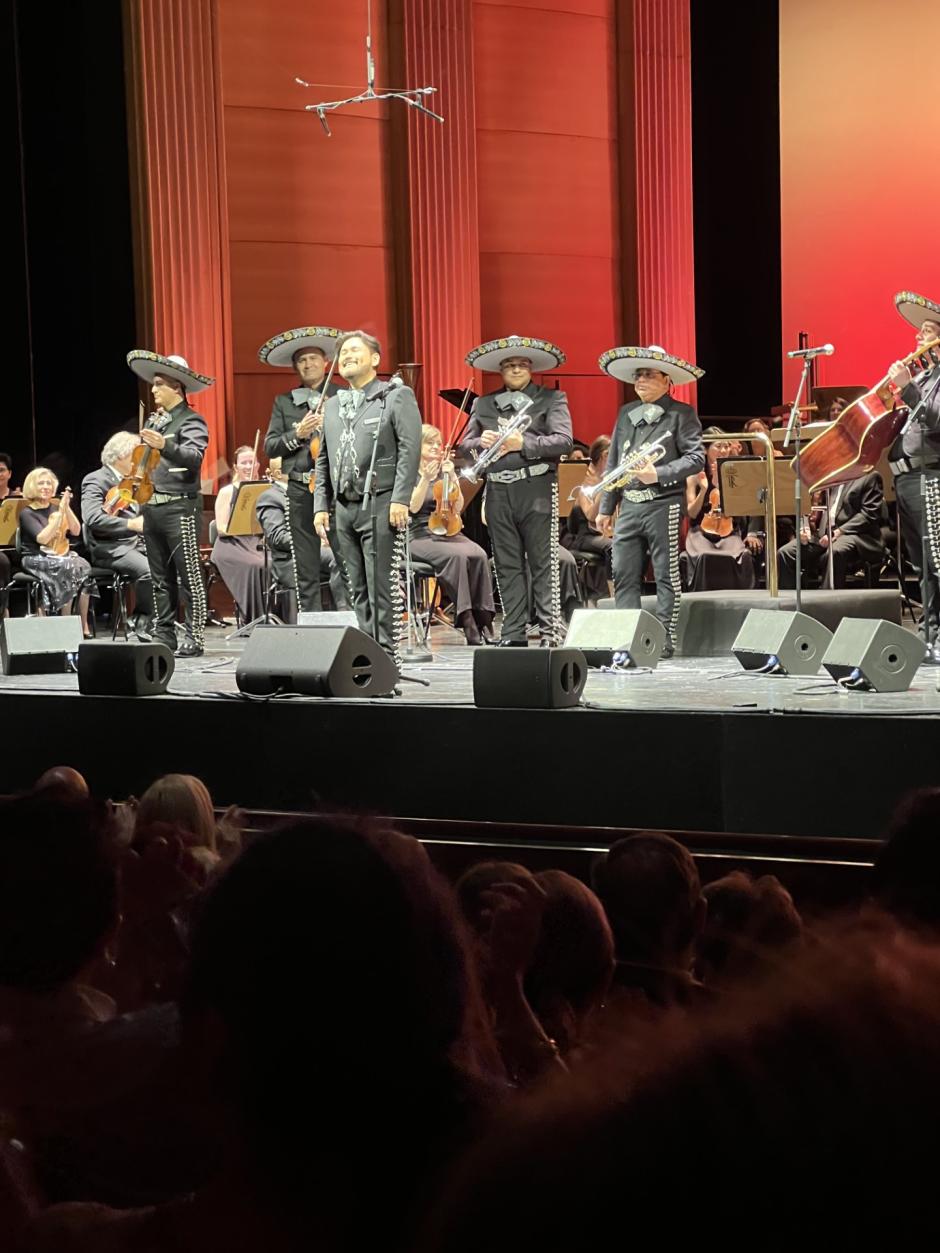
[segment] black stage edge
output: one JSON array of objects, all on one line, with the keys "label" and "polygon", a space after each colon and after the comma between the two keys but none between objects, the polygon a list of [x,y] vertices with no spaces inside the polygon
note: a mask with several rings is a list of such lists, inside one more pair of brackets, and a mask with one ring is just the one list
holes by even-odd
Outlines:
[{"label": "black stage edge", "polygon": [[[936,785],[940,774],[940,719],[930,707],[934,673],[924,668],[925,690],[891,697],[891,711],[843,712],[584,708],[557,711],[478,709],[468,704],[432,704],[401,700],[358,702],[291,700],[256,704],[219,696],[134,698],[79,696],[76,692],[3,689],[0,703],[6,735],[0,760],[0,791],[14,790],[52,764],[70,764],[85,774],[94,792],[120,799],[139,793],[159,774],[175,770],[202,776],[219,806],[235,803],[251,809],[303,810],[313,805],[348,807],[404,816],[515,823],[877,838],[900,797],[913,787]],[[64,728],[60,748],[52,731]]]}]

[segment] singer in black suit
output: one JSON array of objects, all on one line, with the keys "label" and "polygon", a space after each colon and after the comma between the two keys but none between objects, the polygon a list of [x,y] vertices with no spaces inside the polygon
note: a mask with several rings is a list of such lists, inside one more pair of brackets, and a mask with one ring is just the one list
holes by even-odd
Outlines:
[{"label": "singer in black suit", "polygon": [[132,580],[135,593],[135,611],[142,627],[147,630],[153,614],[152,581],[143,535],[143,518],[139,506],[131,506],[115,514],[105,513],[104,504],[108,492],[133,471],[132,454],[141,441],[136,434],[121,430],[108,440],[101,452],[101,468],[86,476],[81,485],[81,515],[89,534],[89,556],[93,565],[114,571]]},{"label": "singer in black suit", "polygon": [[363,331],[352,331],[340,341],[337,369],[350,388],[329,399],[325,408],[321,443],[316,467],[315,526],[322,540],[326,540],[330,509],[335,505],[335,549],[344,574],[348,596],[360,624],[398,663],[402,613],[400,567],[412,493],[417,481],[421,446],[421,418],[413,391],[396,379],[385,385],[376,377],[381,358],[380,342]]},{"label": "singer in black suit", "polygon": [[[879,473],[873,472],[831,489],[830,500],[833,512],[831,554],[828,531],[819,512],[812,509],[807,519],[809,526],[801,527],[800,538],[802,542],[801,567],[805,574],[819,574],[823,582],[827,584],[827,572],[831,559],[833,587],[844,587],[849,570],[865,562],[875,562],[882,556],[884,548],[881,532],[884,498],[883,482]],[[779,587],[795,588],[796,542],[795,538],[779,549],[777,554]]]},{"label": "singer in black suit", "polygon": [[321,401],[336,394],[339,389],[332,379],[327,385],[326,378],[341,334],[336,328],[306,327],[283,333],[266,342],[259,350],[259,360],[274,367],[293,366],[299,381],[291,390],[276,396],[264,444],[267,458],[279,458],[287,480],[288,517],[294,567],[292,585],[296,586],[300,610],[311,611],[321,609],[321,562],[320,539],[313,526],[314,496],[310,489],[310,481],[314,474],[317,444],[322,426],[322,415],[315,416]]}]

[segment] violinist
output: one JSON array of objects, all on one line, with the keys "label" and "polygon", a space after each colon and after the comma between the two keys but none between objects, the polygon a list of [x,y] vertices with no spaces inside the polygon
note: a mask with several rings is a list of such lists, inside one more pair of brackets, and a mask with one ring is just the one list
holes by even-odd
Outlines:
[{"label": "violinist", "polygon": [[293,368],[297,376],[296,386],[276,396],[264,442],[265,456],[280,458],[287,483],[290,532],[293,548],[300,610],[313,611],[321,609],[321,543],[313,524],[314,504],[312,488],[322,422],[321,403],[338,392],[338,385],[327,377],[341,334],[337,328],[305,327],[283,332],[262,344],[258,354],[262,363],[277,368]]},{"label": "violinist", "polygon": [[[830,489],[830,506],[832,510],[831,549],[824,504],[825,492],[817,493],[818,500],[808,515],[801,519],[800,540],[802,544],[801,565],[804,575],[819,575],[823,583],[827,584],[829,563],[832,562],[832,586],[842,588],[851,569],[865,563],[878,561],[884,550],[881,529],[884,500],[883,482],[879,473],[872,472]],[[779,548],[777,554],[779,587],[791,589],[795,587],[796,543],[796,537]]]},{"label": "violinist", "polygon": [[[599,498],[586,496],[581,489],[567,519],[563,543],[571,552],[592,553],[604,558],[601,563],[586,564],[581,575],[589,605],[609,594],[610,552],[612,544],[611,538],[600,533],[594,523],[600,504]],[[581,488],[591,487],[599,482],[607,470],[610,441],[609,435],[601,434],[591,443],[587,458],[589,465]],[[576,460],[573,452],[568,461]]]},{"label": "violinist", "polygon": [[26,505],[19,516],[23,569],[39,579],[43,612],[71,615],[76,596],[85,639],[91,636],[88,620],[89,597],[98,594],[87,561],[70,550],[69,541],[81,534],[80,522],[71,507],[71,492],[67,487],[63,491],[58,509],[52,503],[58,487],[57,480],[48,468],[40,466],[29,472],[22,486]]},{"label": "violinist", "polygon": [[141,443],[139,436],[128,431],[119,431],[108,440],[101,451],[101,467],[84,478],[81,488],[81,505],[82,517],[89,533],[91,561],[97,566],[108,568],[132,580],[135,592],[136,629],[148,632],[153,612],[153,601],[150,569],[143,537],[143,518],[140,507],[132,502],[111,513],[104,505],[110,490],[133,473],[133,452]]},{"label": "violinist", "polygon": [[[753,520],[749,532],[747,520],[726,515],[721,509],[718,463],[722,458],[742,456],[741,441],[725,438],[706,443],[706,469],[686,479],[686,504],[690,525],[685,544],[688,588],[693,591],[725,589],[746,590],[756,586],[754,559],[763,550],[762,540],[756,530],[758,519]],[[723,436],[726,432],[713,425],[705,430],[704,435]]]},{"label": "violinist", "polygon": [[[144,507],[144,537],[151,571],[155,609],[153,639],[166,645],[180,658],[193,658],[203,655],[207,603],[199,550],[199,525],[201,518],[201,469],[210,434],[205,418],[190,407],[186,395],[213,386],[214,380],[191,369],[183,358],[134,349],[126,359],[133,372],[148,382],[155,410],[141,433],[142,442],[159,454],[159,461],[149,474],[154,492]],[[183,637],[177,645],[176,623],[181,603],[184,613]]]},{"label": "violinist", "polygon": [[[485,550],[461,533],[460,515],[463,507],[463,500],[456,472],[448,450],[443,449],[441,432],[433,425],[423,424],[421,430],[421,453],[418,482],[411,496],[410,509],[412,515],[411,552],[413,557],[432,566],[442,586],[454,605],[455,623],[464,633],[468,645],[479,645],[490,636],[495,610],[489,562]],[[444,496],[445,479],[448,490]]]},{"label": "violinist", "polygon": [[215,505],[215,519],[217,534],[210,558],[232,596],[243,623],[253,622],[257,618],[263,616],[265,599],[263,546],[259,535],[229,535],[227,531],[236,487],[242,483],[259,481],[260,469],[253,447],[245,445],[236,449],[232,482],[219,490]]},{"label": "violinist", "polygon": [[[922,358],[920,370],[897,361],[888,373],[889,381],[898,390],[901,402],[917,417],[909,421],[890,449],[888,456],[894,479],[901,528],[909,559],[920,572],[925,535],[928,555],[927,598],[924,615],[929,632],[927,642],[933,641],[932,660],[940,663],[940,352],[935,347],[930,358]],[[911,292],[901,292],[894,297],[897,310],[916,330],[915,348],[920,348],[940,336],[940,304]]]}]

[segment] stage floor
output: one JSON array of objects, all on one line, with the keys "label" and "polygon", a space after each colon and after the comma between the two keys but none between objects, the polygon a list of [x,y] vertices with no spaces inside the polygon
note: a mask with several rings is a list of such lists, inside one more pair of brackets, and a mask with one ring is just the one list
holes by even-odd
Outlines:
[{"label": "stage floor", "polygon": [[912,787],[940,785],[940,667],[921,666],[908,691],[891,695],[840,690],[828,677],[778,678],[748,674],[731,656],[670,660],[652,671],[590,672],[581,707],[567,710],[476,709],[472,692],[473,651],[449,628],[433,627],[433,661],[404,670],[429,686],[405,681],[398,699],[345,700],[290,696],[261,702],[240,697],[234,670],[244,642],[210,630],[204,658],[178,662],[168,695],[145,699],[78,695],[75,675],[0,676],[0,704],[6,733],[0,761],[0,791],[15,790],[53,764],[72,764],[85,773],[96,792],[119,799],[141,792],[158,773],[188,771],[205,779],[217,804],[283,810],[335,804],[399,817],[556,825],[575,825],[868,838],[879,836],[897,800]]}]

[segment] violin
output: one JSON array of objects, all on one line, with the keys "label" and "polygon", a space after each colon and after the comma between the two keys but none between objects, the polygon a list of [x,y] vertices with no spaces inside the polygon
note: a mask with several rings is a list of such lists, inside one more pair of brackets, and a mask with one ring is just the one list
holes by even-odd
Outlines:
[{"label": "violin", "polygon": [[[132,470],[106,493],[102,508],[107,515],[114,516],[134,505],[145,505],[152,497],[155,491],[151,477],[152,473],[161,459],[159,451],[142,442],[131,452]],[[146,424],[149,428],[159,414],[151,413]]]},{"label": "violin", "polygon": [[[432,491],[436,507],[428,519],[428,529],[432,534],[451,537],[458,534],[464,528],[458,505],[461,491],[457,476],[446,469],[433,485]],[[451,450],[445,450],[441,464],[450,465]]]},{"label": "violin", "polygon": [[734,529],[734,517],[724,514],[721,508],[719,488],[715,487],[710,490],[709,498],[710,512],[702,519],[701,529],[704,533],[722,538],[728,537]]},{"label": "violin", "polygon": [[[312,434],[309,446],[309,452],[311,463],[315,467],[321,444],[322,419],[324,407],[327,399],[327,390],[331,381],[339,356],[334,356],[322,388],[320,399],[315,411],[315,417],[321,418],[321,427]],[[308,482],[308,490],[312,495],[316,488],[315,479],[315,474],[311,473]]]},{"label": "violin", "polygon": [[71,496],[71,489],[66,487],[61,494],[55,533],[50,541],[43,547],[46,553],[59,557],[63,557],[69,554],[68,521],[68,512]]}]

